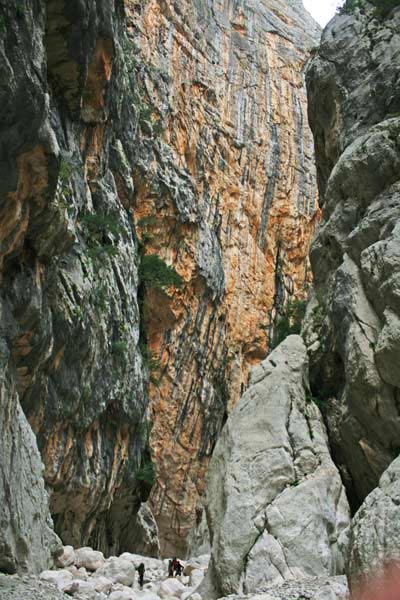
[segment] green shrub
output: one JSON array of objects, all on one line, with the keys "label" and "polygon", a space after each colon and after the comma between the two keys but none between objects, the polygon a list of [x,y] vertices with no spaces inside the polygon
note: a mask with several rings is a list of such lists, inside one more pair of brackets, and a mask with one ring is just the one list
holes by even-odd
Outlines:
[{"label": "green shrub", "polygon": [[306,402],[309,403],[313,403],[317,405],[321,410],[325,405],[326,400],[325,400],[322,398],[311,395],[307,395],[306,398]]},{"label": "green shrub", "polygon": [[361,8],[364,4],[364,0],[346,0],[343,5],[339,9],[339,13],[342,14],[352,14],[357,8]]},{"label": "green shrub", "polygon": [[305,315],[307,305],[307,301],[295,299],[296,300],[289,300],[286,306],[286,309],[284,314],[278,317],[275,327],[274,338],[272,345],[272,349],[276,347],[285,339],[290,335],[300,334]]},{"label": "green shrub", "polygon": [[324,320],[324,311],[322,306],[318,304],[319,305],[315,306],[312,312],[312,316],[313,320],[315,326],[320,329],[322,327]]},{"label": "green shrub", "polygon": [[153,425],[151,421],[145,421],[138,424],[137,432],[142,450],[142,455],[141,464],[136,474],[136,479],[144,484],[145,492],[149,493],[155,482],[155,472],[152,460],[149,440],[152,426]]},{"label": "green shrub", "polygon": [[375,5],[376,9],[376,13],[380,16],[384,16],[388,15],[391,11],[393,9],[396,7],[400,6],[400,0],[371,0],[371,2]]},{"label": "green shrub", "polygon": [[119,253],[118,248],[111,244],[107,244],[105,245],[97,245],[93,246],[88,249],[88,254],[91,259],[94,259],[106,256],[111,257],[116,257]]},{"label": "green shrub", "polygon": [[126,342],[119,340],[121,341],[114,342],[112,346],[112,351],[114,355],[121,357],[126,357],[126,354],[128,350],[128,345]]},{"label": "green shrub", "polygon": [[148,287],[159,289],[164,289],[171,286],[178,288],[182,285],[183,281],[182,277],[177,273],[173,267],[169,266],[156,254],[142,256],[139,271],[139,276],[141,283]]},{"label": "green shrub", "polygon": [[[393,8],[400,6],[400,0],[369,0],[375,7],[377,16],[387,16]],[[365,5],[365,0],[346,0],[343,5],[339,10],[339,14],[352,14],[357,9],[362,9]]]},{"label": "green shrub", "polygon": [[92,294],[93,302],[96,307],[102,311],[106,310],[108,306],[108,296],[107,289],[105,285],[100,284],[94,289]]},{"label": "green shrub", "polygon": [[139,343],[139,349],[141,353],[143,360],[144,366],[150,371],[157,371],[160,367],[160,363],[154,356],[154,355],[142,338]]},{"label": "green shrub", "polygon": [[72,169],[71,165],[66,159],[62,159],[60,163],[59,173],[59,177],[61,182],[63,186],[67,185],[70,177],[72,173]]},{"label": "green shrub", "polygon": [[122,228],[120,224],[116,218],[112,215],[104,213],[89,213],[84,215],[81,221],[88,229],[92,233],[110,233],[114,235],[118,235],[122,232]]},{"label": "green shrub", "polygon": [[151,487],[155,484],[155,473],[154,466],[151,460],[152,459],[144,461],[136,474],[136,479],[145,483]]}]

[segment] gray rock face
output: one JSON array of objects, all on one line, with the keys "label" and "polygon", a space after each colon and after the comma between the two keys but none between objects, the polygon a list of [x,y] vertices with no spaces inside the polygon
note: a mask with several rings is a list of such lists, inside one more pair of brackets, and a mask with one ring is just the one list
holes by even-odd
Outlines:
[{"label": "gray rock face", "polygon": [[[145,390],[146,372],[139,349],[138,248],[128,201],[124,207],[116,182],[121,171],[128,185],[132,183],[124,161],[134,141],[122,143],[122,121],[135,129],[138,118],[127,97],[129,90],[122,50],[124,13],[120,2],[117,10],[109,0],[62,3],[26,0],[22,9],[18,1],[11,0],[0,7],[1,38],[0,43],[0,105],[0,278],[1,342],[9,348],[9,358],[1,367],[7,374],[34,431],[45,467],[44,477],[50,492],[50,505],[56,528],[66,544],[83,545],[89,543],[106,551],[119,551],[124,523],[138,510],[141,484],[136,479],[144,446],[142,421],[146,418],[147,400]],[[112,509],[124,498],[124,511]],[[14,459],[23,467],[25,458],[16,455]],[[20,491],[26,485],[21,478]],[[39,546],[33,551],[40,556]]]},{"label": "gray rock face", "polygon": [[37,580],[33,580],[27,577],[20,578],[14,577],[7,577],[0,574],[0,600],[20,600],[22,597],[26,600],[50,600],[70,600],[71,596],[63,593],[54,586],[45,582]]},{"label": "gray rock face", "polygon": [[388,561],[400,558],[400,458],[396,458],[382,476],[379,482],[379,486],[369,494],[351,522],[350,536],[349,557],[347,569],[350,583],[355,584],[361,577],[377,571]]},{"label": "gray rock face", "polygon": [[228,596],[229,600],[296,600],[300,599],[311,600],[344,600],[348,598],[348,587],[346,578],[342,576],[322,579],[314,579],[301,582],[287,582],[279,586],[272,586],[268,588],[262,593],[243,596]]},{"label": "gray rock face", "polygon": [[306,339],[310,352],[310,377],[313,393],[321,399],[335,457],[355,508],[377,484],[380,476],[398,453],[400,428],[398,362],[400,354],[400,151],[399,141],[400,129],[400,9],[394,9],[387,18],[377,19],[368,4],[365,11],[335,18],[324,33],[320,49],[308,70],[309,112],[316,145],[323,220],[311,250],[311,259],[316,294],[308,310]]},{"label": "gray rock face", "polygon": [[[62,547],[54,532],[48,504],[48,499],[42,476],[43,466],[37,446],[35,437],[20,406],[18,395],[10,375],[7,371],[1,371],[0,381],[0,496],[0,570],[10,573],[42,570],[53,564],[53,556]],[[0,345],[0,365],[3,367],[8,358],[4,346]]]},{"label": "gray rock face", "polygon": [[157,525],[155,521],[152,513],[148,505],[145,503],[140,506],[133,523],[131,523],[124,541],[124,546],[127,552],[131,551],[146,556],[156,558],[160,558],[160,549]]},{"label": "gray rock face", "polygon": [[330,457],[326,434],[321,415],[317,407],[308,396],[308,365],[306,348],[300,336],[289,336],[260,366],[253,370],[249,388],[227,421],[212,458],[208,475],[206,507],[212,542],[212,556],[208,579],[218,596],[243,591],[247,593],[261,591],[269,584],[279,584],[288,579],[339,574],[343,572],[342,535],[349,522],[349,510],[345,492],[336,468]]}]

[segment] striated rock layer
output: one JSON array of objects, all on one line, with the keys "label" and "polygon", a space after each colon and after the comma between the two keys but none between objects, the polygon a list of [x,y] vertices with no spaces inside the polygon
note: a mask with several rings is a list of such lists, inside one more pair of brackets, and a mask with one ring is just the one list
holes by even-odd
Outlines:
[{"label": "striated rock layer", "polygon": [[367,4],[362,12],[336,17],[323,34],[321,46],[308,71],[310,120],[316,143],[316,152],[323,221],[310,252],[316,294],[308,310],[306,336],[311,358],[311,382],[314,394],[318,396],[326,417],[333,451],[355,508],[377,484],[382,473],[399,452],[400,416],[400,381],[398,368],[400,355],[400,86],[400,7],[378,18],[374,6]]},{"label": "striated rock layer", "polygon": [[154,361],[150,400],[153,425],[151,442],[158,480],[151,496],[151,505],[159,526],[162,553],[185,552],[187,534],[195,523],[198,498],[204,488],[204,475],[222,424],[242,393],[251,366],[265,356],[276,317],[290,295],[302,295],[308,278],[306,257],[317,214],[312,142],[307,122],[303,69],[308,53],[318,38],[317,27],[298,1],[254,0],[244,3],[225,0],[200,2],[151,0],[147,2],[126,2],[129,18],[133,70],[145,91],[139,100],[143,135],[137,148],[138,167],[135,172],[135,218],[146,253],[156,253],[175,266],[185,282],[179,291],[147,290],[144,295],[144,328]]},{"label": "striated rock layer", "polygon": [[279,585],[287,580],[339,575],[343,573],[347,539],[345,532],[350,520],[348,501],[339,474],[330,456],[327,437],[321,414],[308,392],[308,367],[307,350],[300,336],[289,336],[261,365],[252,371],[249,387],[228,419],[211,460],[207,477],[206,509],[212,544],[211,565],[208,574],[208,587],[203,585],[204,597],[219,597],[236,593],[258,593],[272,585]]},{"label": "striated rock layer", "polygon": [[[302,70],[318,31],[299,1],[253,0],[246,3],[228,1],[116,0],[29,0],[0,3],[0,270],[1,340],[7,351],[1,377],[6,373],[37,438],[56,531],[65,543],[80,546],[89,544],[108,553],[134,549],[140,520],[134,518],[153,481],[148,449],[147,382],[151,374],[151,441],[157,481],[150,503],[158,522],[163,552],[184,551],[186,535],[194,523],[207,464],[226,416],[239,398],[251,365],[265,355],[278,313],[291,295],[301,295],[308,278],[306,257],[317,211],[311,135],[308,128]],[[156,254],[176,268],[184,283],[179,288],[153,282],[155,274],[139,269],[142,254]]]},{"label": "striated rock layer", "polygon": [[[125,20],[122,6],[108,1],[62,2],[57,0],[20,2],[12,0],[0,5],[0,210],[1,344],[8,348],[0,367],[9,377],[9,389],[14,390],[12,414],[18,410],[18,398],[35,434],[45,467],[44,478],[50,492],[50,507],[57,531],[65,542],[82,545],[90,541],[106,551],[119,548],[129,534],[128,521],[139,505],[137,477],[143,443],[142,423],[146,407],[142,361],[138,348],[139,330],[137,248],[131,214],[119,198],[114,172],[124,168],[123,147],[128,153],[133,140],[121,141],[128,125],[134,127],[137,119],[128,99],[127,71],[121,50]],[[21,464],[21,473],[13,473],[16,479],[14,503],[23,503],[25,441],[15,447],[14,465]],[[35,549],[22,549],[35,567],[42,552],[38,534]],[[31,492],[37,504],[43,503],[43,483],[32,483]],[[7,408],[7,394],[1,396],[1,415]],[[39,510],[36,528],[41,527],[42,515]],[[2,469],[8,467],[1,455]]]},{"label": "striated rock layer", "polygon": [[5,366],[8,360],[8,351],[3,343],[0,343],[0,365],[2,369],[0,377],[0,498],[1,511],[0,518],[0,572],[11,573],[42,570],[52,565],[54,556],[62,547],[54,532],[49,510],[47,494],[45,490],[42,475],[43,468],[35,437],[20,406],[18,395],[12,375]]}]

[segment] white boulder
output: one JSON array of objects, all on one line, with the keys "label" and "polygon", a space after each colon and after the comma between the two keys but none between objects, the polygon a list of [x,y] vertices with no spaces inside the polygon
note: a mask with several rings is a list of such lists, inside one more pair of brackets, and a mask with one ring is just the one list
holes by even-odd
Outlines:
[{"label": "white boulder", "polygon": [[136,596],[133,590],[127,591],[129,590],[115,590],[117,591],[113,591],[108,597],[108,600],[136,600]]},{"label": "white boulder", "polygon": [[195,588],[191,587],[187,588],[186,588],[184,592],[183,591],[180,597],[180,600],[185,600],[189,599],[194,592],[195,590]]},{"label": "white boulder", "polygon": [[99,593],[104,593],[108,594],[111,590],[113,585],[113,582],[109,579],[105,577],[101,576],[98,576],[91,579],[94,585],[94,589]]},{"label": "white boulder", "polygon": [[62,554],[58,555],[56,559],[56,566],[62,568],[68,567],[74,564],[75,562],[76,557],[75,556],[75,552],[72,546],[64,546],[63,549]]},{"label": "white boulder", "polygon": [[185,575],[190,575],[193,570],[201,569],[206,570],[208,566],[210,558],[210,555],[206,554],[207,555],[202,555],[198,557],[192,558],[187,561],[184,568],[183,573]]},{"label": "white boulder", "polygon": [[135,577],[135,567],[132,561],[120,557],[111,557],[96,571],[96,576],[101,576],[111,580],[114,583],[119,583],[129,587],[134,583]]},{"label": "white boulder", "polygon": [[158,591],[158,595],[162,598],[166,598],[173,597],[180,598],[181,594],[185,591],[185,587],[178,579],[174,578],[169,578],[162,582],[160,586]]},{"label": "white boulder", "polygon": [[145,592],[141,592],[137,593],[136,591],[136,596],[137,600],[160,600],[160,597],[155,593],[151,591],[143,591]]},{"label": "white boulder", "polygon": [[87,570],[82,567],[78,569],[75,565],[71,565],[73,566],[67,567],[67,569],[72,575],[74,579],[87,580],[89,576]]},{"label": "white boulder", "polygon": [[75,551],[75,563],[78,568],[82,567],[90,571],[95,571],[101,567],[104,564],[105,560],[104,556],[102,552],[96,551],[88,547],[84,547],[79,549]]},{"label": "white boulder", "polygon": [[339,542],[350,521],[350,511],[339,473],[330,456],[328,440],[322,417],[308,390],[308,361],[306,348],[301,336],[289,336],[263,363],[252,371],[249,388],[231,413],[218,441],[208,470],[206,505],[213,540],[211,566],[199,591],[220,596],[238,593],[242,584],[248,593],[256,593],[270,583],[281,584],[287,579],[338,575],[344,572],[344,549]]},{"label": "white boulder", "polygon": [[205,573],[204,570],[198,569],[194,569],[190,574],[190,586],[194,588],[196,588],[203,581]]},{"label": "white boulder", "polygon": [[84,580],[74,580],[67,583],[61,588],[63,592],[70,595],[81,594],[85,594],[85,596],[89,596],[91,598],[96,598],[95,588],[92,582]]},{"label": "white boulder", "polygon": [[44,581],[49,582],[57,586],[61,590],[66,585],[73,580],[73,575],[67,570],[45,570],[40,575],[40,579]]}]

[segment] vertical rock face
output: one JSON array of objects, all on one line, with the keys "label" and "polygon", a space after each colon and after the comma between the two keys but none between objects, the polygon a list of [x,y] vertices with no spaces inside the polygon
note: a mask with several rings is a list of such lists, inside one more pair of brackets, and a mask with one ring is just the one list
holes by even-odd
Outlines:
[{"label": "vertical rock face", "polygon": [[362,12],[337,17],[324,32],[320,49],[311,64],[308,74],[311,123],[315,139],[323,222],[310,252],[316,293],[308,312],[307,340],[311,353],[311,382],[314,395],[320,396],[326,416],[333,450],[355,507],[377,484],[381,474],[399,452],[400,419],[398,362],[400,354],[400,150],[399,142],[400,126],[400,60],[400,8],[378,18],[374,9],[368,2]]},{"label": "vertical rock face", "polygon": [[[306,257],[317,210],[311,137],[308,129],[302,71],[318,31],[299,1],[202,2],[151,0],[25,0],[0,4],[0,217],[1,337],[9,356],[3,366],[39,443],[55,526],[64,543],[93,546],[115,554],[129,546],[137,531],[136,511],[151,479],[147,448],[147,381],[151,372],[151,440],[157,483],[150,501],[160,529],[163,552],[184,551],[186,535],[196,520],[196,507],[207,464],[226,416],[239,398],[250,366],[265,355],[276,317],[289,296],[301,294],[307,279]],[[184,283],[178,288],[154,283],[160,274],[140,270],[140,255],[155,254],[177,270]]]},{"label": "vertical rock face", "polygon": [[0,572],[14,573],[24,571],[38,571],[49,567],[52,563],[52,556],[62,546],[54,533],[48,505],[48,497],[44,487],[42,472],[43,468],[35,437],[22,411],[13,379],[6,367],[8,352],[3,342],[0,347],[0,364],[2,368],[0,379],[0,500],[1,509],[0,520]]},{"label": "vertical rock face", "polygon": [[389,467],[381,477],[378,487],[369,494],[356,514],[352,521],[350,533],[350,546],[349,559],[347,567],[348,575],[351,584],[355,585],[364,577],[372,574],[376,575],[385,563],[394,560],[398,561],[400,557],[400,546],[399,542],[400,528],[400,511],[399,507],[400,491],[400,458],[397,458]]},{"label": "vertical rock face", "polygon": [[250,386],[228,419],[212,457],[207,478],[207,514],[212,542],[212,553],[209,581],[218,597],[240,592],[257,593],[272,584],[279,584],[288,579],[335,575],[343,572],[344,560],[342,544],[345,530],[349,523],[349,509],[345,492],[338,472],[330,456],[325,428],[318,408],[310,398],[308,390],[308,364],[306,348],[300,336],[289,336],[251,375]]},{"label": "vertical rock face", "polygon": [[[138,350],[139,330],[137,248],[129,206],[119,197],[114,172],[125,171],[124,153],[133,142],[121,142],[127,127],[124,121],[133,129],[137,120],[128,100],[127,70],[121,49],[124,19],[122,3],[100,2],[27,1],[22,4],[12,0],[0,6],[0,102],[1,106],[0,127],[1,327],[2,343],[8,348],[9,358],[1,365],[34,430],[45,466],[44,478],[51,491],[50,505],[57,531],[65,541],[79,546],[90,542],[107,551],[119,549],[121,535],[138,506],[136,474],[141,460],[143,418],[146,407],[141,356]],[[14,458],[22,467],[19,491],[23,493],[27,441],[22,440]],[[42,485],[35,483],[31,494],[37,493],[37,505],[43,501]],[[16,399],[10,414],[21,422]],[[2,414],[11,400],[2,397]],[[39,510],[40,519],[32,532],[44,521]],[[18,496],[12,502],[24,502]]]},{"label": "vertical rock face", "polygon": [[[145,3],[126,3],[130,20],[134,70],[146,91],[141,101],[142,130],[146,132],[137,149],[135,209],[136,221],[146,252],[157,254],[174,263],[185,284],[173,295],[149,289],[145,295],[144,327],[155,364],[150,402],[153,423],[151,442],[158,480],[151,496],[151,505],[159,526],[163,553],[184,552],[186,535],[195,523],[197,500],[203,489],[204,474],[222,424],[242,393],[251,366],[265,356],[276,315],[290,293],[301,294],[307,281],[306,258],[317,210],[312,144],[307,122],[302,70],[310,49],[317,41],[317,27],[298,2],[267,0],[245,2],[178,2],[152,0]],[[161,135],[156,151],[150,135]]]}]

